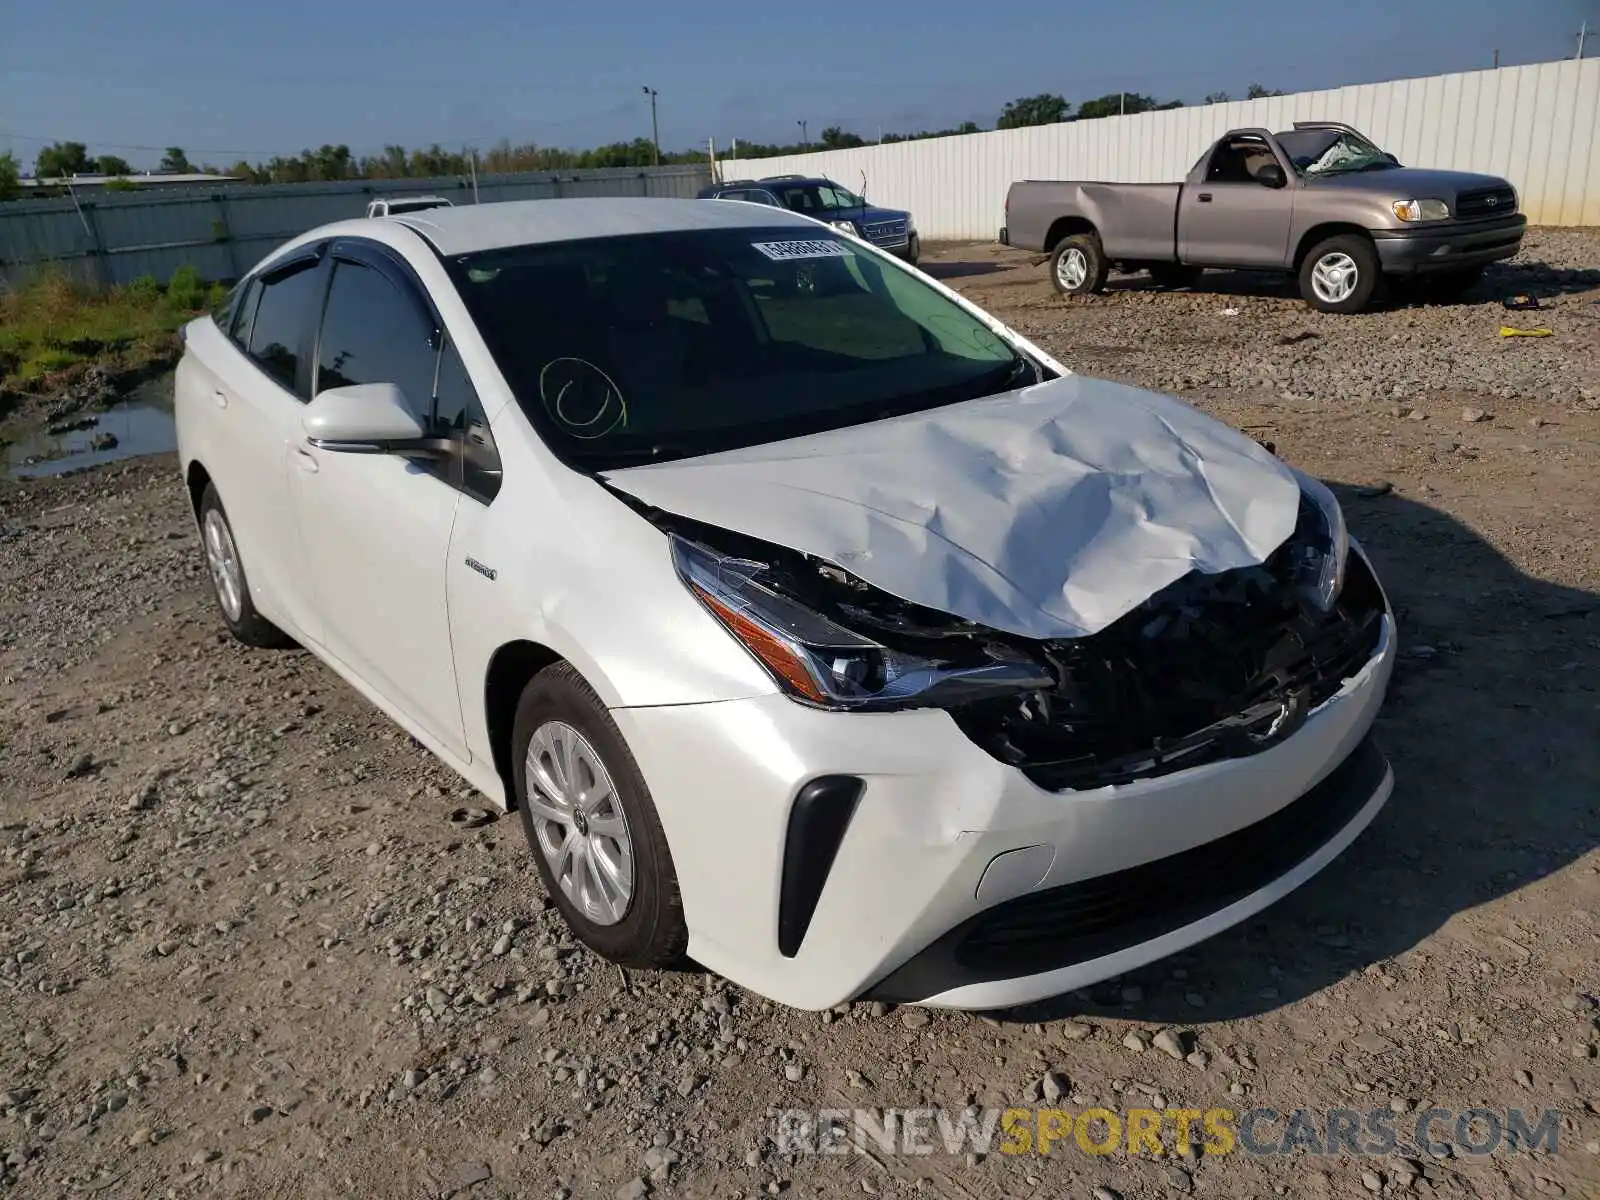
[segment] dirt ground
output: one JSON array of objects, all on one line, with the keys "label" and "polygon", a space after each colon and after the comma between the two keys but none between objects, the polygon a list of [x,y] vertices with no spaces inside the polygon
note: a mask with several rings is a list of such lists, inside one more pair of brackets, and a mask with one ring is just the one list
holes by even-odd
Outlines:
[{"label": "dirt ground", "polygon": [[[626,974],[575,948],[546,906],[516,820],[452,820],[480,802],[307,653],[249,651],[225,639],[204,586],[199,547],[170,456],[0,487],[0,1193],[32,1197],[812,1196],[1113,1197],[1600,1196],[1600,378],[1600,233],[1551,235],[1468,304],[1323,318],[1271,286],[1220,274],[1179,295],[1120,280],[1106,297],[1063,302],[1025,256],[987,246],[941,248],[929,267],[1080,370],[1179,392],[1336,486],[1397,607],[1403,655],[1379,734],[1399,780],[1391,803],[1357,843],[1312,883],[1242,927],[1125,979],[1027,1011],[980,1016],[857,1005],[824,1015],[782,1010],[704,973]],[[773,1108],[1031,1105],[1041,1093],[1063,1108],[1386,1109],[1405,1132],[1426,1109],[1560,1110],[1557,1151],[1433,1154],[1403,1144],[1390,1156],[1085,1154],[1068,1143],[1050,1155],[796,1156],[773,1145]],[[1524,285],[1546,295],[1541,313],[1507,313],[1493,298]],[[1552,338],[1500,338],[1498,327],[1538,322]],[[1189,1058],[1142,1046],[1169,1027]]]}]

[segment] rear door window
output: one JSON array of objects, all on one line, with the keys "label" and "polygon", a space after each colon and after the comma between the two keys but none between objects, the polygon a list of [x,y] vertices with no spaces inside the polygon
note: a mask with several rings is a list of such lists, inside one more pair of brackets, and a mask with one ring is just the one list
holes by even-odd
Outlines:
[{"label": "rear door window", "polygon": [[313,326],[320,293],[321,274],[316,259],[309,259],[286,270],[263,277],[260,296],[249,332],[248,354],[263,370],[284,388],[305,398],[298,384],[309,331]]}]

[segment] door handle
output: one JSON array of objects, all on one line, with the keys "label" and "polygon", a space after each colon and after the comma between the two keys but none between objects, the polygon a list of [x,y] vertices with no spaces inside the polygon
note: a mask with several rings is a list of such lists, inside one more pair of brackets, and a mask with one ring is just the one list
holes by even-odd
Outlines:
[{"label": "door handle", "polygon": [[228,398],[226,393],[220,389],[214,390],[213,399],[217,407],[225,409],[228,405]]},{"label": "door handle", "polygon": [[297,446],[294,451],[296,464],[299,469],[307,473],[315,473],[320,470],[317,458],[307,450]]},{"label": "door handle", "polygon": [[1203,203],[1211,203],[1213,199],[1213,195],[1210,193],[1200,193],[1197,197],[1198,202]]}]

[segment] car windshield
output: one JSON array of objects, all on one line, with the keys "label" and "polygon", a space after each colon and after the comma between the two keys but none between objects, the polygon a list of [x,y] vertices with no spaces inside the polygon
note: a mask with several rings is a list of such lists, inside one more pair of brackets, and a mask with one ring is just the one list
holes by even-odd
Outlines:
[{"label": "car windshield", "polygon": [[522,408],[551,449],[575,468],[598,471],[754,445],[1000,393],[1043,378],[1042,370],[957,304],[867,247],[828,231],[782,226],[668,232],[542,244],[463,255],[449,264],[461,296]]},{"label": "car windshield", "polygon": [[1306,177],[1328,176],[1362,171],[1393,169],[1399,165],[1395,159],[1359,134],[1329,130],[1300,130],[1278,135],[1280,144],[1289,156],[1298,173]]},{"label": "car windshield", "polygon": [[860,197],[837,185],[825,183],[808,183],[789,186],[775,185],[773,189],[784,207],[807,215],[861,208],[866,202]]}]

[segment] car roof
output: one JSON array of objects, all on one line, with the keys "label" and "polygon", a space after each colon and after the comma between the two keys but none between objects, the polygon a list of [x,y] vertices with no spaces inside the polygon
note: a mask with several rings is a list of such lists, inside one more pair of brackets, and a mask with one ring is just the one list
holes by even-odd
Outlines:
[{"label": "car roof", "polygon": [[816,221],[767,206],[723,201],[652,198],[574,198],[499,202],[434,209],[391,216],[387,220],[405,225],[429,241],[441,255],[449,256],[522,245],[634,234],[689,230],[793,225],[799,228],[815,228]]}]

